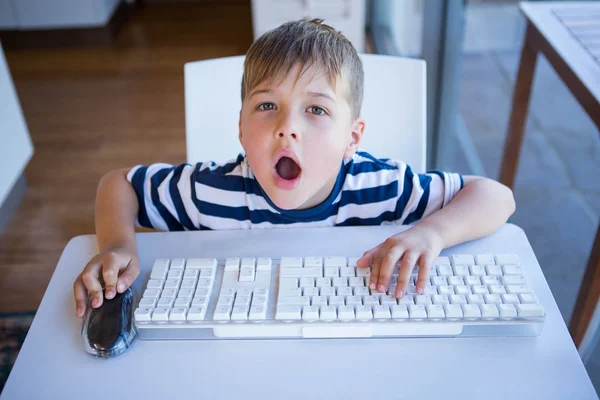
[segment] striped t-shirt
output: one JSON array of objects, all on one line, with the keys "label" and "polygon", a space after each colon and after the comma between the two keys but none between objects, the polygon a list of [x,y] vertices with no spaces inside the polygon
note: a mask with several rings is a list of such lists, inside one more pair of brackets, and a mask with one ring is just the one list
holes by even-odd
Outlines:
[{"label": "striped t-shirt", "polygon": [[202,162],[194,165],[184,164],[177,166],[161,163],[131,168],[127,176],[137,195],[139,207],[136,225],[166,231],[210,229],[214,230],[275,228],[282,227],[322,227],[359,225],[412,224],[438,210],[448,203],[463,186],[462,175],[434,170],[424,174],[415,174],[405,162],[387,159],[378,159],[363,151],[357,151],[352,158],[343,161],[333,190],[324,202],[312,208],[301,210],[285,210],[278,207],[270,200],[259,184],[251,170],[244,154],[226,163]]}]

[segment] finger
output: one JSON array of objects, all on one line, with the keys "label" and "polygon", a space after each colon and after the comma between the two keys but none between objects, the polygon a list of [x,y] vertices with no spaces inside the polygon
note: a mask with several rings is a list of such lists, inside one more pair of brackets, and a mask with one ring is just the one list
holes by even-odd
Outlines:
[{"label": "finger", "polygon": [[100,274],[101,265],[98,261],[93,263],[89,264],[85,267],[83,273],[82,271],[81,279],[87,290],[92,298],[92,308],[98,308],[102,304],[103,298],[102,291],[102,287],[100,282],[98,278]]},{"label": "finger", "polygon": [[81,274],[75,281],[73,287],[76,306],[76,316],[79,318],[83,316],[86,308],[87,292],[86,288],[81,279]]},{"label": "finger", "polygon": [[426,286],[433,261],[433,255],[430,253],[424,253],[419,259],[419,264],[418,275],[416,285],[416,289],[417,293],[422,294]]},{"label": "finger", "polygon": [[382,293],[386,291],[389,285],[390,279],[393,271],[395,267],[396,263],[402,256],[405,250],[404,246],[397,245],[390,248],[384,256],[381,261],[377,285],[377,290]]},{"label": "finger", "polygon": [[121,293],[125,292],[133,283],[138,276],[140,272],[140,265],[139,260],[133,258],[129,263],[126,268],[122,271],[118,278],[117,287],[117,292]]},{"label": "finger", "polygon": [[369,267],[373,265],[375,261],[375,258],[379,250],[383,245],[383,243],[365,252],[362,257],[358,260],[357,261],[357,266],[363,268]]},{"label": "finger", "polygon": [[369,281],[369,289],[374,290],[375,290],[378,280],[380,268],[381,261],[381,257],[377,254],[374,257],[373,262],[372,269]]},{"label": "finger", "polygon": [[108,299],[112,299],[116,294],[116,286],[118,277],[118,273],[122,266],[120,257],[115,253],[107,253],[103,260],[102,271],[102,275],[104,280],[105,286],[105,297]]},{"label": "finger", "polygon": [[396,291],[396,298],[403,298],[406,292],[413,269],[416,262],[418,258],[418,253],[408,251],[404,253],[400,268],[398,275],[398,279]]}]

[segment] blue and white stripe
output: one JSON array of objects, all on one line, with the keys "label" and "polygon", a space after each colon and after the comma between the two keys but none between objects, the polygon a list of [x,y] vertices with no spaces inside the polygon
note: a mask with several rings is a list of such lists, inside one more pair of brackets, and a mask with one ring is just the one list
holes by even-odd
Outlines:
[{"label": "blue and white stripe", "polygon": [[281,210],[269,200],[252,173],[243,154],[225,164],[207,163],[173,165],[161,163],[131,168],[127,176],[135,191],[139,202],[139,211],[136,221],[137,225],[161,230],[236,229],[257,229],[279,227],[318,227],[356,225],[412,224],[447,205],[463,186],[462,175],[438,171],[431,171],[425,174],[414,174],[409,166],[400,161],[376,158],[360,150],[350,159],[344,160],[333,191],[325,202],[313,208],[305,210]]}]

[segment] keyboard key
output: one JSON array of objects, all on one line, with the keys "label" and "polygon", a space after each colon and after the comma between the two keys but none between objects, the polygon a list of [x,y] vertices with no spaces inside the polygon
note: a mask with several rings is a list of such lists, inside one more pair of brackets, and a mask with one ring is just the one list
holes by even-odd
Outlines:
[{"label": "keyboard key", "polygon": [[207,288],[211,288],[212,286],[213,281],[210,279],[206,278],[202,278],[198,280],[197,287],[199,288],[203,287]]},{"label": "keyboard key", "polygon": [[217,266],[217,260],[214,258],[191,258],[187,260],[186,266],[186,270],[196,269],[209,268],[216,268]]},{"label": "keyboard key", "polygon": [[469,286],[477,285],[481,285],[481,281],[479,277],[480,276],[468,276],[463,278],[466,285],[471,285]]},{"label": "keyboard key", "polygon": [[408,309],[406,305],[395,305],[391,306],[391,317],[394,319],[407,319],[409,318]]},{"label": "keyboard key", "polygon": [[472,265],[475,263],[474,258],[472,255],[464,254],[463,255],[459,254],[460,255],[452,255],[450,258],[451,262],[453,266],[460,265]]},{"label": "keyboard key", "polygon": [[181,269],[174,269],[176,270],[171,270],[168,272],[167,279],[181,279],[183,275],[183,270]]},{"label": "keyboard key", "polygon": [[269,292],[269,290],[265,288],[264,288],[253,289],[255,290],[253,292],[255,296],[268,296]]},{"label": "keyboard key", "polygon": [[248,318],[248,307],[246,306],[235,306],[232,308],[231,317],[230,315],[231,320],[247,320]]},{"label": "keyboard key", "polygon": [[199,277],[201,278],[205,278],[214,279],[216,269],[212,268],[203,268],[199,270]]},{"label": "keyboard key", "polygon": [[500,318],[516,318],[517,316],[517,312],[515,306],[512,304],[500,304],[498,306]]},{"label": "keyboard key", "polygon": [[213,317],[214,320],[230,320],[231,307],[226,305],[217,305]]},{"label": "keyboard key", "polygon": [[199,297],[195,297],[192,301],[192,307],[199,307],[204,306],[205,308],[208,304],[208,297],[201,296]]},{"label": "keyboard key", "polygon": [[509,285],[506,287],[506,291],[510,294],[532,294],[533,292],[532,288],[530,286],[526,285]]},{"label": "keyboard key", "polygon": [[521,304],[537,304],[539,303],[537,298],[535,295],[529,294],[519,294],[518,296]]},{"label": "keyboard key", "polygon": [[271,271],[272,266],[272,262],[271,258],[266,257],[262,257],[257,259],[256,270],[259,271]]},{"label": "keyboard key", "polygon": [[390,319],[391,317],[390,310],[388,306],[382,305],[378,305],[380,306],[374,306],[373,309],[373,317],[376,319]]},{"label": "keyboard key", "polygon": [[299,283],[299,287],[302,288],[311,287],[311,288],[315,286],[315,282],[314,278],[310,278],[304,277],[306,278],[300,278]]},{"label": "keyboard key", "polygon": [[398,304],[410,305],[414,305],[415,304],[414,299],[415,295],[405,295],[403,298],[398,300]]},{"label": "keyboard key", "polygon": [[266,306],[254,305],[254,303],[250,309],[248,317],[249,320],[262,320],[266,319]]},{"label": "keyboard key", "polygon": [[349,320],[353,320],[355,317],[354,311],[354,307],[352,306],[339,306],[338,311],[338,319],[344,321]]},{"label": "keyboard key", "polygon": [[361,305],[363,306],[356,306],[356,319],[363,320],[369,320],[373,318],[372,309],[371,311],[371,306],[365,305]]},{"label": "keyboard key", "polygon": [[506,288],[505,290],[504,286],[498,285],[491,285],[490,284],[489,289],[490,294],[502,294],[506,293]]},{"label": "keyboard key", "polygon": [[177,298],[178,297],[189,297],[189,298],[193,297],[194,293],[194,289],[192,288],[183,288],[179,290]]},{"label": "keyboard key", "polygon": [[179,258],[175,258],[177,259],[172,259],[170,265],[170,270],[179,269],[184,269],[185,267],[185,259]]},{"label": "keyboard key", "polygon": [[363,277],[350,277],[349,280],[349,286],[352,287],[361,287],[365,286],[365,278]]},{"label": "keyboard key", "polygon": [[254,295],[252,298],[251,304],[254,305],[262,305],[266,306],[268,301],[268,299],[266,296],[262,296]]},{"label": "keyboard key", "polygon": [[502,269],[505,276],[508,275],[515,275],[520,276],[524,274],[523,268],[521,266],[515,265],[502,265]]},{"label": "keyboard key", "polygon": [[321,306],[320,309],[320,319],[323,320],[333,320],[337,319],[337,315],[336,308],[335,306]]},{"label": "keyboard key", "polygon": [[453,269],[455,277],[456,276],[468,276],[469,274],[469,267],[466,265],[455,265]]},{"label": "keyboard key", "polygon": [[170,262],[168,259],[158,259],[154,262],[150,278],[153,279],[157,279],[162,280],[166,279],[167,274]]},{"label": "keyboard key", "polygon": [[419,295],[415,296],[415,304],[418,305],[427,305],[432,304],[431,297],[430,295]]},{"label": "keyboard key", "polygon": [[344,297],[342,296],[330,296],[328,300],[328,304],[337,306],[344,305]]},{"label": "keyboard key", "polygon": [[463,295],[451,295],[450,298],[450,303],[453,304],[461,304],[459,305],[467,304],[467,301],[465,296]]},{"label": "keyboard key", "polygon": [[[244,296],[236,295],[234,302],[234,307],[237,306],[243,306],[247,307],[250,305],[251,297],[249,296]],[[296,298],[301,298],[299,297],[293,297]]]},{"label": "keyboard key", "polygon": [[447,295],[434,295],[433,297],[432,295],[432,300],[433,304],[438,304],[442,305],[445,304],[449,304],[449,299]]},{"label": "keyboard key", "polygon": [[504,264],[521,265],[520,260],[518,256],[513,254],[499,254],[495,256],[495,258],[496,264],[500,265]]},{"label": "keyboard key", "polygon": [[463,285],[458,285],[454,287],[455,293],[459,295],[466,295],[471,294],[471,290],[469,286]]},{"label": "keyboard key", "polygon": [[447,265],[441,265],[437,267],[438,272],[438,276],[453,276],[453,270],[451,266]]},{"label": "keyboard key", "polygon": [[305,296],[318,296],[319,292],[319,289],[315,287],[305,287],[304,289],[303,287],[302,294]]},{"label": "keyboard key", "polygon": [[323,266],[323,262],[322,257],[305,257],[304,262],[304,266],[307,267],[319,267],[319,268]]},{"label": "keyboard key", "polygon": [[239,296],[251,296],[253,292],[252,289],[244,288],[240,288],[239,290],[238,288],[236,295]]},{"label": "keyboard key", "polygon": [[409,305],[408,308],[409,313],[409,317],[412,319],[418,319],[427,318],[427,316],[425,306],[421,305]]},{"label": "keyboard key", "polygon": [[356,276],[359,277],[370,277],[371,273],[371,268],[368,267],[364,268],[358,268],[357,266],[356,271]]},{"label": "keyboard key", "polygon": [[543,307],[539,304],[519,304],[515,306],[519,317],[523,318],[532,317],[544,317],[544,311]]},{"label": "keyboard key", "polygon": [[240,261],[240,259],[236,257],[231,257],[233,258],[227,258],[225,263],[225,267],[224,270],[227,271],[239,271]]},{"label": "keyboard key", "polygon": [[164,288],[167,289],[178,289],[180,284],[180,280],[176,279],[168,279],[165,281]]},{"label": "keyboard key", "polygon": [[343,287],[348,286],[348,281],[346,277],[334,277],[332,281],[333,286],[336,287]]},{"label": "keyboard key", "polygon": [[319,292],[321,296],[331,296],[335,295],[335,288],[331,287],[321,287]]},{"label": "keyboard key", "polygon": [[480,278],[483,285],[495,285],[499,284],[499,281],[497,277],[495,276],[484,276]]},{"label": "keyboard key", "polygon": [[469,267],[470,271],[470,275],[473,276],[477,277],[484,276],[486,273],[485,269],[483,265],[472,265]]},{"label": "keyboard key", "polygon": [[360,296],[347,296],[345,302],[346,300],[346,305],[362,305],[362,297]]},{"label": "keyboard key", "polygon": [[162,289],[164,282],[164,281],[156,279],[151,279],[148,281],[147,288],[150,289]]},{"label": "keyboard key", "polygon": [[177,290],[175,289],[164,289],[162,292],[161,297],[168,297],[175,298],[177,294]]},{"label": "keyboard key", "polygon": [[206,307],[202,306],[192,306],[188,311],[187,316],[187,320],[190,321],[199,321],[204,320],[206,313]]},{"label": "keyboard key", "polygon": [[426,305],[427,318],[432,319],[438,319],[445,318],[445,313],[442,305]]},{"label": "keyboard key", "polygon": [[390,295],[383,295],[385,296],[381,296],[380,301],[382,306],[383,305],[388,306],[393,305],[397,305],[397,301],[396,298]]},{"label": "keyboard key", "polygon": [[197,279],[199,274],[199,270],[197,269],[188,269],[184,271],[183,279],[194,279],[194,281]]},{"label": "keyboard key", "polygon": [[169,320],[172,321],[184,321],[186,320],[187,308],[185,307],[177,307],[170,311]]},{"label": "keyboard key", "polygon": [[171,308],[173,306],[175,299],[173,298],[165,297],[161,297],[158,301],[157,307]]},{"label": "keyboard key", "polygon": [[497,265],[487,265],[485,268],[488,276],[497,276],[499,277],[503,275],[502,272],[501,266]]},{"label": "keyboard key", "polygon": [[355,296],[360,296],[369,295],[369,289],[366,287],[363,286],[359,287],[354,287],[353,290]]},{"label": "keyboard key", "polygon": [[222,295],[220,296],[219,296],[217,304],[219,306],[233,306],[234,296]]},{"label": "keyboard key", "polygon": [[144,297],[140,300],[139,305],[139,307],[142,308],[153,308],[155,307],[157,303],[157,299],[155,298],[148,297]]},{"label": "keyboard key", "polygon": [[475,264],[479,266],[482,266],[490,264],[495,264],[495,260],[493,255],[489,254],[484,254],[482,255],[476,255],[475,258]]},{"label": "keyboard key", "polygon": [[334,277],[334,278],[339,276],[339,268],[335,267],[326,267],[324,273],[324,277]]},{"label": "keyboard key", "polygon": [[152,314],[152,321],[168,321],[169,318],[170,308],[164,307],[157,307]]},{"label": "keyboard key", "polygon": [[[210,292],[208,288],[197,288],[195,292],[194,297],[205,296],[209,296]],[[225,295],[224,294],[222,290],[221,295]]]},{"label": "keyboard key", "polygon": [[337,288],[336,289],[336,294],[339,296],[352,296],[352,288],[350,287],[339,287]]},{"label": "keyboard key", "polygon": [[317,278],[316,281],[316,287],[322,288],[323,287],[330,287],[331,285],[331,279],[329,278]]},{"label": "keyboard key", "polygon": [[311,305],[316,306],[322,306],[327,305],[327,297],[325,296],[313,296],[311,300]]},{"label": "keyboard key", "polygon": [[363,299],[363,304],[366,305],[379,305],[379,297],[377,296],[364,296]]},{"label": "keyboard key", "polygon": [[[281,305],[293,305],[306,306],[310,305],[310,298],[307,296],[288,296],[284,297],[279,297],[278,300],[278,307]],[[314,301],[315,297],[313,297]]]},{"label": "keyboard key", "polygon": [[483,285],[475,285],[471,286],[471,292],[474,294],[478,294],[482,295],[490,293],[489,292],[487,286]]},{"label": "keyboard key", "polygon": [[461,305],[462,309],[464,318],[481,318],[481,311],[478,305],[476,304],[463,304]]},{"label": "keyboard key", "polygon": [[181,307],[185,308],[189,307],[192,301],[192,298],[188,297],[178,297],[175,301],[174,306],[177,307]]},{"label": "keyboard key", "polygon": [[447,277],[447,285],[452,286],[460,285],[464,285],[465,284],[463,278],[464,277],[458,276],[449,276],[451,277]]},{"label": "keyboard key", "polygon": [[302,319],[305,320],[318,320],[319,318],[319,307],[317,306],[307,306],[303,308],[302,313]]},{"label": "keyboard key", "polygon": [[463,318],[463,313],[461,305],[457,304],[449,304],[443,306],[446,318],[453,318],[451,319]]},{"label": "keyboard key", "polygon": [[139,322],[143,322],[152,321],[152,316],[153,308],[151,307],[139,307],[134,311],[134,316],[135,320]]},{"label": "keyboard key", "polygon": [[482,318],[499,318],[499,311],[495,304],[480,304],[480,306],[481,314]]},{"label": "keyboard key", "polygon": [[188,288],[193,290],[196,286],[196,280],[192,278],[188,278],[190,279],[183,279],[181,285],[181,289],[185,289]]},{"label": "keyboard key", "polygon": [[325,268],[326,267],[346,267],[347,265],[347,261],[346,257],[326,257],[324,261]]},{"label": "keyboard key", "polygon": [[425,286],[423,294],[426,295],[431,295],[429,296],[437,295],[438,293],[437,288],[434,286]]},{"label": "keyboard key", "polygon": [[503,303],[508,304],[518,304],[520,303],[519,298],[517,295],[513,294],[503,294],[501,295],[502,301]]},{"label": "keyboard key", "polygon": [[502,304],[503,302],[501,296],[497,294],[486,294],[483,296],[486,304]]},{"label": "keyboard key", "polygon": [[356,273],[355,274],[355,269],[352,267],[343,267],[341,268],[340,269],[340,276],[343,277],[355,277]]},{"label": "keyboard key", "polygon": [[455,293],[454,288],[451,286],[438,286],[437,289],[439,294],[442,295],[454,295]]},{"label": "keyboard key", "polygon": [[298,279],[294,278],[280,278],[279,283],[279,290],[291,288],[298,288]]},{"label": "keyboard key", "polygon": [[482,296],[478,294],[469,294],[471,295],[467,295],[467,300],[469,304],[485,304],[484,300]]},{"label": "keyboard key", "polygon": [[[322,277],[322,269],[318,267],[307,267],[303,268],[295,267],[287,267],[280,270],[280,276],[284,278],[298,278],[307,277],[320,278]],[[321,278],[324,279],[328,279],[329,278]]]},{"label": "keyboard key", "polygon": [[509,275],[502,277],[501,282],[505,285],[527,285],[528,283],[526,277],[522,275]]},{"label": "keyboard key", "polygon": [[255,279],[255,272],[254,267],[241,267],[240,270],[239,277],[239,281],[242,282],[253,282]]},{"label": "keyboard key", "polygon": [[439,276],[434,276],[436,277],[432,277],[431,280],[432,285],[437,286],[447,286],[448,284],[448,282],[447,277]]}]

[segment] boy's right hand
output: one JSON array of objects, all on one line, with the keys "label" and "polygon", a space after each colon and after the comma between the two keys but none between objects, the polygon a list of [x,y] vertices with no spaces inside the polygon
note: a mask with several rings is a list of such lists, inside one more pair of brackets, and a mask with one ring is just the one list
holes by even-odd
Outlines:
[{"label": "boy's right hand", "polygon": [[[76,305],[76,317],[83,317],[86,307],[88,291],[92,297],[92,307],[96,308],[100,307],[103,301],[103,289],[107,299],[112,299],[117,293],[122,293],[130,287],[140,273],[140,262],[135,252],[125,248],[113,248],[104,250],[92,258],[85,267],[74,283],[74,294]],[[105,284],[105,288],[103,288],[100,280],[101,275]]]}]

